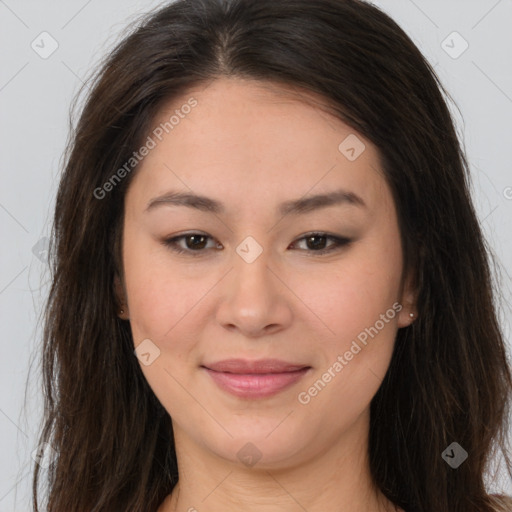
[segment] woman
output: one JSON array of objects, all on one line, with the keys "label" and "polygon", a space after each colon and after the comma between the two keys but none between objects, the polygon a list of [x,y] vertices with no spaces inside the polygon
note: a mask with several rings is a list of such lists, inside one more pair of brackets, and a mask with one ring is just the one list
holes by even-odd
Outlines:
[{"label": "woman", "polygon": [[[385,13],[360,0],[232,0],[179,0],[148,16],[109,56],[96,78],[73,136],[56,203],[53,246],[53,283],[47,309],[44,349],[46,416],[41,442],[49,442],[56,454],[48,476],[48,511],[326,511],[487,512],[507,509],[506,497],[490,496],[484,482],[494,448],[501,447],[512,476],[506,434],[512,385],[503,336],[494,309],[488,251],[470,198],[468,169],[435,73],[405,33]],[[38,510],[38,466],[34,475],[34,509]]]}]

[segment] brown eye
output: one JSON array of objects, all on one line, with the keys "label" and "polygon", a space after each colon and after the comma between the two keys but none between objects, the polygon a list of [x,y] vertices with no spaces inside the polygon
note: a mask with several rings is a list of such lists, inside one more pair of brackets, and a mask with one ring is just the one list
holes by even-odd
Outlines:
[{"label": "brown eye", "polygon": [[352,239],[330,235],[328,233],[310,233],[294,242],[292,245],[298,245],[302,243],[302,247],[298,246],[299,250],[315,255],[324,254],[348,245],[352,242]]},{"label": "brown eye", "polygon": [[325,236],[313,235],[305,238],[306,240],[306,244],[309,249],[316,250],[321,250],[326,248],[327,241],[327,237]]},{"label": "brown eye", "polygon": [[[215,249],[219,250],[223,248],[221,244],[208,235],[201,233],[189,233],[166,239],[161,242],[176,253],[185,253],[193,256],[207,253],[208,249]],[[320,255],[334,251],[350,244],[352,240],[344,237],[340,237],[323,233],[310,233],[292,243],[291,247],[297,245],[299,250],[309,255]],[[298,246],[305,241],[305,247]],[[210,246],[207,245],[211,242]]]},{"label": "brown eye", "polygon": [[201,233],[189,233],[162,240],[163,245],[164,245],[177,253],[187,253],[193,256],[202,254],[213,248],[219,249],[223,248],[221,244],[208,235]]},{"label": "brown eye", "polygon": [[187,235],[183,238],[185,239],[187,248],[194,250],[202,249],[206,246],[206,242],[208,238],[207,236],[203,235],[194,234],[192,235]]}]

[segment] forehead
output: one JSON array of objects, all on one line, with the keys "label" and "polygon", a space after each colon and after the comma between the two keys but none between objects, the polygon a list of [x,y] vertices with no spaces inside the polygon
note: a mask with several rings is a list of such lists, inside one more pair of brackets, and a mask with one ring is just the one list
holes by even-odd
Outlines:
[{"label": "forehead", "polygon": [[[378,152],[372,144],[328,111],[328,106],[320,96],[298,89],[271,83],[222,78],[189,90],[185,94],[166,103],[155,118],[152,127],[153,132],[160,127],[160,139],[150,133],[156,144],[141,163],[130,188],[137,190],[128,193],[142,200],[176,188],[218,198],[227,203],[232,202],[247,209],[251,203],[259,208],[264,204],[276,203],[313,193],[325,193],[341,187],[353,191],[364,198],[369,205],[376,202],[377,196],[389,195],[380,167]],[[195,103],[193,108],[183,107]]]}]

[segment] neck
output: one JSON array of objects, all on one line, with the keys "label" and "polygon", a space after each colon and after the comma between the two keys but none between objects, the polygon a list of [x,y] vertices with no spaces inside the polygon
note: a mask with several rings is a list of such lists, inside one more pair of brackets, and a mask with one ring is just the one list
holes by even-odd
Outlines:
[{"label": "neck", "polygon": [[310,512],[390,512],[397,509],[373,485],[370,474],[368,456],[368,418],[365,413],[325,452],[293,464],[282,464],[277,467],[258,468],[258,464],[252,467],[247,467],[240,463],[224,459],[194,443],[178,427],[174,430],[180,476],[178,484],[157,512],[215,512],[219,510],[227,512],[277,512],[306,510]]}]

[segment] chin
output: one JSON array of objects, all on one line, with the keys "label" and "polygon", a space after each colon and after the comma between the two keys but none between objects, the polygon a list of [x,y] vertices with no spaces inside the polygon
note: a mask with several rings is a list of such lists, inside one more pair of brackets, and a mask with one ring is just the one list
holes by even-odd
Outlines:
[{"label": "chin", "polygon": [[305,451],[309,442],[303,436],[295,438],[291,437],[284,431],[280,433],[272,432],[278,422],[273,422],[273,427],[269,429],[245,429],[237,436],[235,431],[231,430],[233,438],[226,442],[225,436],[219,440],[220,444],[210,447],[214,453],[230,462],[251,470],[269,470],[284,469],[300,462],[300,455],[305,456]]}]

